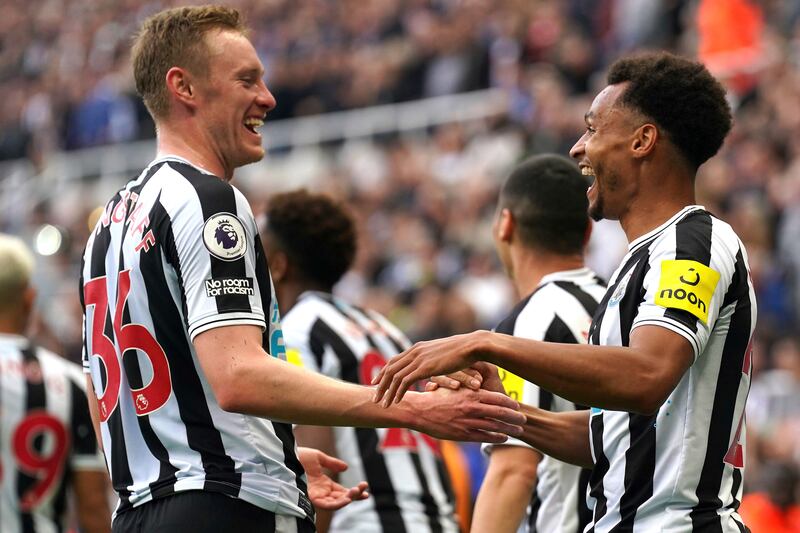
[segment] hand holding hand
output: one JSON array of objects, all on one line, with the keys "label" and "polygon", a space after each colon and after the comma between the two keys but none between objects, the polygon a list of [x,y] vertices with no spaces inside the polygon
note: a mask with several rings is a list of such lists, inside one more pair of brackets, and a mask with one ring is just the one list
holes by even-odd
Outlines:
[{"label": "hand holding hand", "polygon": [[485,332],[479,331],[472,333],[417,343],[409,349],[393,358],[381,370],[372,381],[373,385],[378,385],[375,395],[374,402],[382,401],[385,408],[393,402],[399,402],[410,387],[419,380],[438,375],[444,375],[463,370],[472,364],[480,341]]},{"label": "hand holding hand", "polygon": [[501,380],[500,380],[497,367],[489,363],[477,361],[469,368],[446,375],[435,376],[431,377],[425,388],[426,393],[434,391],[440,387],[456,390],[463,386],[474,390],[483,389],[501,393],[506,393]]},{"label": "hand holding hand", "polygon": [[522,432],[522,426],[526,420],[525,415],[518,411],[520,405],[503,394],[482,390],[474,391],[463,387],[455,391],[443,388],[429,393],[412,393],[405,399],[412,407],[414,414],[414,428],[437,438],[450,440],[501,443],[507,439],[506,435],[519,436]]}]

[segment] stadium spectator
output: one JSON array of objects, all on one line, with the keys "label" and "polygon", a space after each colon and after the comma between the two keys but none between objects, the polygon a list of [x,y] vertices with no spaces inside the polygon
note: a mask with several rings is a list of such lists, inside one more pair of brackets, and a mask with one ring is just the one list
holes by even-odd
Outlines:
[{"label": "stadium spectator", "polygon": [[380,385],[375,400],[391,406],[417,380],[462,369],[485,359],[576,403],[592,406],[591,414],[584,411],[555,413],[524,406],[530,417],[523,439],[545,454],[582,466],[593,466],[590,497],[593,530],[668,528],[702,530],[710,527],[739,532],[744,526],[737,512],[741,500],[744,463],[744,408],[750,381],[756,304],[744,247],[730,226],[695,204],[694,178],[699,166],[717,153],[732,124],[724,89],[701,64],[662,52],[617,60],[610,68],[607,87],[598,94],[585,116],[586,130],[571,151],[584,174],[595,177],[587,193],[591,217],[618,219],[630,241],[630,250],[611,280],[589,332],[590,346],[547,343],[481,331],[417,345],[392,359],[374,380]]},{"label": "stadium spectator", "polygon": [[517,404],[499,393],[419,394],[390,412],[371,403],[372,391],[287,365],[280,324],[280,315],[252,212],[243,195],[229,183],[236,168],[259,160],[265,155],[258,129],[276,102],[263,81],[264,70],[237,11],[223,6],[199,6],[164,10],[145,20],[133,46],[134,77],[139,92],[158,127],[158,157],[109,201],[87,242],[81,276],[85,326],[84,364],[96,433],[102,439],[113,484],[120,498],[113,523],[114,531],[273,531],[284,533],[314,531],[314,506],[335,509],[366,496],[364,482],[346,490],[321,473],[332,460],[317,450],[297,449],[289,422],[319,425],[402,426],[420,429],[440,437],[495,442],[506,440],[499,432],[518,433],[524,416],[514,410]]},{"label": "stadium spectator", "polygon": [[795,336],[781,338],[773,344],[770,351],[773,368],[760,373],[753,382],[747,409],[749,434],[748,438],[753,437],[752,445],[756,445],[759,452],[758,457],[767,460],[788,461],[800,465],[800,454],[795,444],[800,433],[800,340]]},{"label": "stadium spectator", "polygon": [[[109,491],[108,474],[93,431],[82,374],[78,366],[45,349],[38,347],[25,336],[34,307],[35,290],[30,281],[34,261],[31,253],[20,239],[0,233],[0,528],[4,533],[62,531],[72,526],[70,516],[75,516],[82,532],[89,533],[110,532],[111,516],[107,495]],[[67,504],[69,494],[76,505],[74,515]]]}]

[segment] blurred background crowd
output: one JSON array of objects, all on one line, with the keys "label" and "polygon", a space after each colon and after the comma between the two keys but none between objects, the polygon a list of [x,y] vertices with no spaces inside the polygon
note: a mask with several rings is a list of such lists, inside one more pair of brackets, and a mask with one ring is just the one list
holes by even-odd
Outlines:
[{"label": "blurred background crowd", "polygon": [[[502,103],[478,118],[442,120],[425,128],[335,139],[315,144],[270,146],[269,125],[264,132],[270,153],[264,162],[242,169],[238,184],[260,213],[273,192],[303,185],[348,199],[360,222],[360,251],[355,269],[336,288],[346,297],[384,312],[416,341],[493,326],[517,299],[493,255],[491,228],[498,187],[512,165],[526,155],[547,150],[565,154],[584,130],[583,114],[602,85],[605,67],[620,55],[642,49],[663,48],[701,59],[728,86],[736,124],[721,153],[701,168],[697,182],[698,202],[733,225],[747,247],[759,306],[753,385],[748,406],[749,492],[790,494],[784,474],[800,465],[800,228],[800,84],[800,1],[784,0],[243,0],[231,3],[246,13],[255,45],[266,68],[266,82],[279,104],[268,120],[292,124],[290,119],[469,92]],[[0,14],[0,192],[12,198],[11,176],[28,186],[46,178],[44,170],[66,154],[100,146],[120,146],[154,137],[152,121],[135,93],[129,61],[130,37],[144,17],[177,2],[134,0],[4,0]],[[34,333],[40,342],[76,361],[80,356],[81,315],[76,292],[80,256],[93,214],[114,190],[137,173],[125,175],[92,172],[55,193],[40,193],[1,203],[0,230],[24,236],[39,253],[39,319]],[[617,223],[597,223],[588,254],[588,263],[607,279],[627,247]]]}]

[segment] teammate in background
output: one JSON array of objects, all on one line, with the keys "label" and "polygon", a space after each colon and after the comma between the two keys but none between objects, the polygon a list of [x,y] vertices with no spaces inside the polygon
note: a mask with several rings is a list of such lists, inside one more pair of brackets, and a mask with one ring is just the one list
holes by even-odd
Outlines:
[{"label": "teammate in background", "polygon": [[[569,343],[586,343],[593,315],[605,291],[605,286],[595,273],[584,266],[583,253],[591,232],[586,196],[587,180],[569,159],[555,155],[543,155],[529,158],[514,169],[501,189],[493,234],[499,257],[522,299],[494,330],[499,333],[548,342]],[[590,471],[546,456],[519,439],[510,439],[501,445],[483,445],[490,453],[489,465],[476,502],[472,523],[473,532],[514,533],[525,516],[523,531],[552,532],[581,532],[592,517],[585,501]],[[586,409],[507,372],[502,372],[503,385],[511,397],[525,404],[556,412]]]},{"label": "teammate in background", "polygon": [[387,412],[371,402],[371,389],[341,382],[286,364],[278,308],[252,211],[242,194],[229,183],[236,167],[260,160],[265,153],[258,129],[276,102],[263,82],[264,70],[236,10],[220,6],[170,8],[145,20],[132,51],[136,86],[156,124],[158,157],[110,200],[89,239],[83,258],[81,282],[85,329],[84,369],[88,374],[96,432],[101,436],[115,489],[121,498],[113,522],[114,531],[173,532],[313,531],[314,504],[335,508],[364,496],[362,483],[347,491],[322,475],[320,451],[301,450],[299,458],[290,422],[318,425],[405,426],[453,439],[505,441],[501,432],[518,433],[524,420],[515,402],[499,393],[417,394]]},{"label": "teammate in background", "polygon": [[[262,236],[283,318],[282,323],[288,358],[310,370],[352,383],[367,385],[386,360],[411,346],[404,334],[377,312],[353,306],[331,294],[333,286],[352,265],[357,248],[355,223],[345,207],[326,196],[301,190],[271,197]],[[351,465],[351,470],[340,475],[340,481],[346,486],[365,478],[369,484],[371,497],[334,512],[330,532],[458,533],[449,479],[439,452],[439,442],[426,435],[400,428],[375,429],[342,427],[297,426],[295,432],[299,444],[314,447],[341,458]],[[319,531],[325,531],[319,517],[317,523]]]},{"label": "teammate in background", "polygon": [[[482,331],[418,345],[390,361],[377,378],[376,401],[392,402],[418,379],[457,371],[477,361],[493,362],[560,396],[592,408],[590,412],[554,413],[522,407],[529,414],[524,440],[547,455],[587,467],[594,464],[589,502],[593,510],[592,531],[744,531],[743,522],[737,511],[741,500],[745,449],[744,409],[750,383],[752,337],[756,319],[756,304],[744,247],[730,226],[695,204],[694,181],[697,168],[718,151],[733,122],[724,89],[701,64],[663,52],[618,60],[609,68],[608,85],[595,99],[586,115],[586,131],[570,151],[585,175],[595,176],[588,193],[590,217],[619,220],[630,242],[629,251],[614,274],[589,332],[591,346],[547,343]],[[483,367],[484,377],[495,378]]]},{"label": "teammate in background", "polygon": [[109,532],[111,522],[110,510],[106,498],[108,494],[108,474],[93,431],[80,367],[46,350],[35,346],[24,336],[34,307],[35,291],[30,282],[34,263],[33,256],[22,241],[14,237],[0,234],[0,530],[4,533],[40,533],[66,530],[70,525],[67,519],[67,492],[71,491],[75,497],[78,523],[83,533]]}]

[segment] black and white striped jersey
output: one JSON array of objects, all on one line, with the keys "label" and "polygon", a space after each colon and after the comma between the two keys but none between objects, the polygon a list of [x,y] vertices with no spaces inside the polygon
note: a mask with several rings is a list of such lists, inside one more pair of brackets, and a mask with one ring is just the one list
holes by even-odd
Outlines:
[{"label": "black and white striped jersey", "polygon": [[31,345],[24,337],[0,334],[0,530],[4,533],[54,533],[66,530],[66,488],[72,473],[78,470],[106,470],[94,433],[85,392],[85,380],[79,367],[48,351]]},{"label": "black and white striped jersey", "polygon": [[745,437],[744,410],[750,383],[752,336],[756,321],[756,305],[745,249],[731,227],[698,206],[688,206],[656,229],[631,242],[627,255],[614,275],[590,330],[590,342],[597,345],[628,346],[632,329],[646,325],[662,326],[686,338],[694,352],[694,361],[658,412],[651,416],[592,408],[590,431],[594,462],[589,500],[594,510],[594,527],[589,531],[698,531],[737,532],[745,530],[737,511],[742,493]]},{"label": "black and white striped jersey", "polygon": [[239,498],[275,513],[302,517],[314,515],[306,493],[306,478],[297,456],[291,425],[221,410],[199,362],[192,341],[200,332],[227,325],[255,325],[264,329],[264,348],[274,357],[285,358],[277,303],[252,212],[243,195],[231,185],[175,156],[157,159],[113,197],[89,239],[83,259],[81,296],[84,307],[84,369],[91,374],[98,399],[102,437],[113,484],[121,499],[116,512],[183,490],[207,490]]},{"label": "black and white striped jersey", "polygon": [[[556,272],[544,276],[535,290],[516,305],[509,315],[495,328],[496,332],[542,341],[562,343],[586,343],[592,318],[606,289],[601,279],[587,267],[575,270]],[[544,455],[537,468],[537,482],[522,531],[578,533],[590,522],[591,514],[585,502],[590,471]],[[507,393],[522,403],[557,412],[586,409],[500,368],[500,375]],[[530,446],[521,440],[510,438],[501,445]],[[490,452],[495,445],[484,445],[484,450]]]},{"label": "black and white striped jersey", "polygon": [[[340,475],[340,482],[346,486],[353,486],[362,480],[367,480],[370,488],[370,499],[355,502],[335,512],[330,531],[340,533],[376,532],[409,533],[459,532],[454,517],[454,501],[448,477],[435,439],[411,430],[396,428],[369,429],[365,428],[333,427],[337,456],[349,463],[349,469]],[[283,318],[283,327],[289,360],[317,372],[352,383],[368,385],[387,360],[409,346],[409,341],[396,327],[378,313],[352,306],[326,293],[305,292]]]}]

